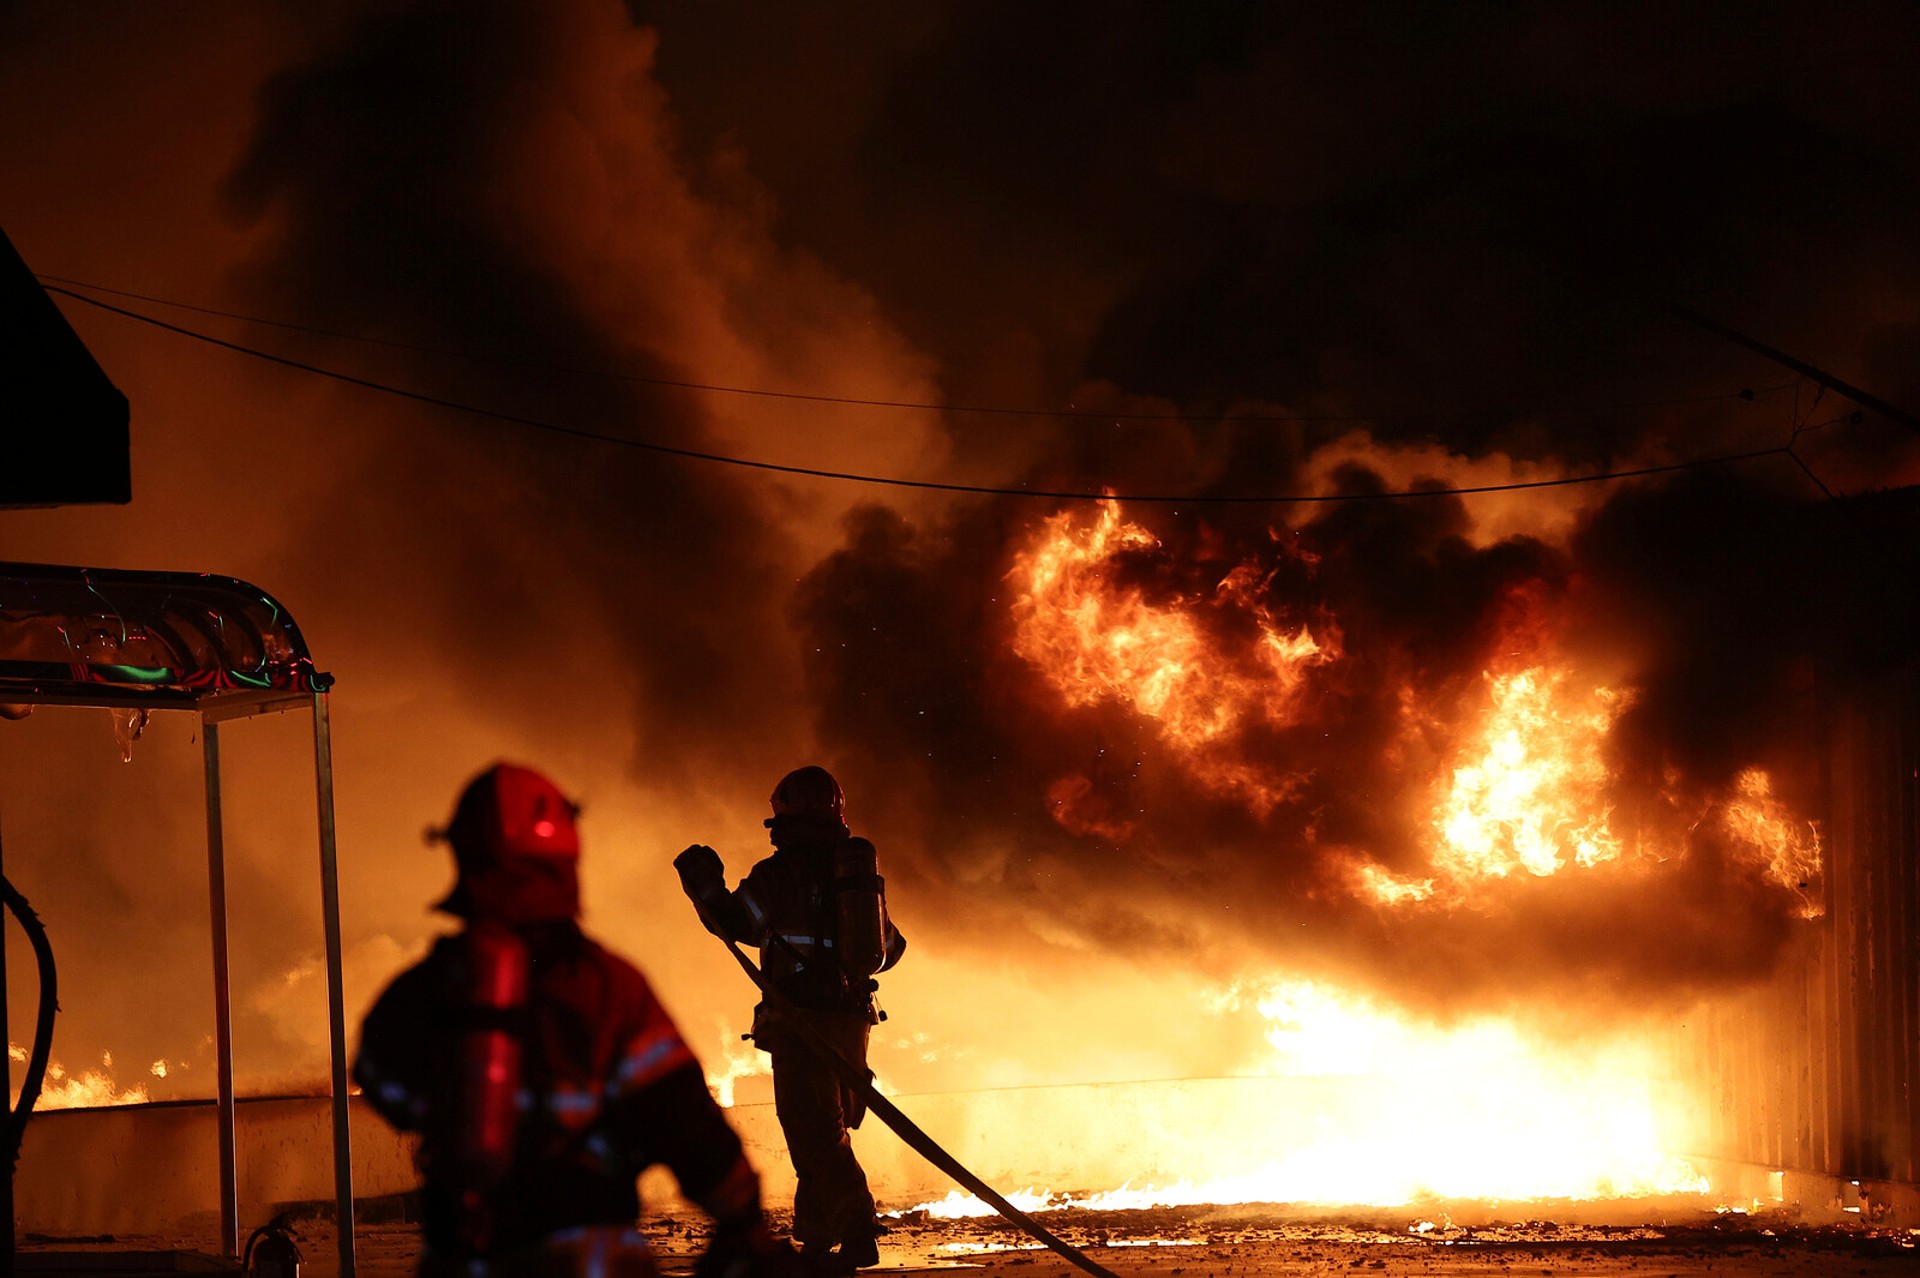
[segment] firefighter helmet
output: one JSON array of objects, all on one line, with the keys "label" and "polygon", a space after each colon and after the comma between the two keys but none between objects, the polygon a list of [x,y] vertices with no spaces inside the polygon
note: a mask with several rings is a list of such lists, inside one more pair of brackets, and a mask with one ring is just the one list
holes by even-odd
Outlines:
[{"label": "firefighter helmet", "polygon": [[453,891],[438,907],[462,917],[490,916],[519,921],[577,915],[577,863],[580,847],[576,821],[577,808],[550,779],[532,769],[500,762],[478,775],[464,788],[448,826],[433,834],[451,844],[459,876]]},{"label": "firefighter helmet", "polygon": [[834,822],[844,821],[845,797],[840,785],[830,772],[819,766],[811,765],[791,771],[777,784],[771,795],[771,806],[775,817],[798,816],[830,817]]}]

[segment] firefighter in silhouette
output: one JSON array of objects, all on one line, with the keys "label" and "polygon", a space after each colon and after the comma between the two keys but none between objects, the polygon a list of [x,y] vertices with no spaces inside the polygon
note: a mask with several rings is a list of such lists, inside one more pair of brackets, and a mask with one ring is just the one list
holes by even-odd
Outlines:
[{"label": "firefighter in silhouette", "polygon": [[702,1278],[740,1278],[778,1274],[791,1249],[773,1240],[763,1220],[758,1177],[707,1088],[701,1069],[640,971],[584,934],[579,926],[577,810],[549,779],[526,768],[501,763],[478,775],[460,796],[450,825],[432,835],[450,843],[459,869],[456,886],[437,907],[465,921],[464,930],[439,940],[425,959],[396,978],[366,1016],[353,1072],[368,1102],[399,1130],[421,1133],[418,1158],[423,1177],[424,1274],[651,1276],[656,1268],[638,1224],[637,1175],[650,1164],[663,1163],[714,1223],[713,1239],[701,1264]]},{"label": "firefighter in silhouette", "polygon": [[840,1079],[790,1022],[801,1017],[822,1042],[865,1074],[869,1034],[877,1020],[874,975],[896,964],[906,944],[889,919],[872,843],[852,836],[844,820],[845,796],[832,774],[814,765],[791,772],[774,788],[767,825],[775,853],[757,863],[736,889],[727,890],[721,857],[707,845],[691,845],[674,860],[684,888],[710,930],[730,939],[759,947],[763,973],[787,1007],[765,999],[755,1010],[751,1036],[771,1057],[776,1109],[797,1178],[792,1231],[812,1269],[844,1273],[878,1263],[873,1198],[848,1136],[866,1114],[863,1096]]}]

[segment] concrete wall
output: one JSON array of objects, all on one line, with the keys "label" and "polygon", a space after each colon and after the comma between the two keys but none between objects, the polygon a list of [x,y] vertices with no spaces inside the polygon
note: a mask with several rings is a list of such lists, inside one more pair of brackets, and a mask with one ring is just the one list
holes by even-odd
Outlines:
[{"label": "concrete wall", "polygon": [[[16,1231],[67,1237],[103,1234],[165,1234],[183,1230],[217,1240],[219,1172],[215,1106],[209,1102],[48,1111],[35,1114],[28,1125],[16,1174]],[[330,1101],[314,1098],[240,1102],[236,1119],[236,1156],[242,1233],[270,1218],[279,1203],[332,1199],[332,1138]],[[356,1099],[349,1108],[356,1197],[401,1193],[414,1183],[411,1149]]]},{"label": "concrete wall", "polygon": [[[1314,1127],[1292,1119],[1372,1103],[1368,1079],[1310,1078],[1157,1082],[920,1095],[898,1101],[911,1120],[967,1166],[1003,1192],[1029,1188],[1078,1191],[1114,1188],[1124,1180],[1160,1184],[1251,1172],[1271,1160],[1299,1153],[1314,1137]],[[218,1235],[218,1149],[214,1107],[210,1102],[42,1112],[29,1122],[16,1182],[18,1231],[64,1237],[106,1234]],[[330,1105],[324,1098],[241,1101],[236,1126],[240,1214],[243,1235],[289,1203],[331,1203],[333,1195]],[[904,1207],[943,1197],[954,1185],[871,1117],[855,1135],[855,1146],[883,1207]],[[411,1146],[355,1098],[350,1105],[354,1191],[357,1201],[396,1195],[415,1186]],[[770,1203],[790,1202],[794,1182],[771,1104],[736,1106],[728,1115],[759,1172]],[[1223,1111],[1248,1117],[1238,1148],[1224,1150],[1216,1143]],[[642,1181],[649,1207],[661,1207],[675,1194],[670,1178],[659,1172]]]}]

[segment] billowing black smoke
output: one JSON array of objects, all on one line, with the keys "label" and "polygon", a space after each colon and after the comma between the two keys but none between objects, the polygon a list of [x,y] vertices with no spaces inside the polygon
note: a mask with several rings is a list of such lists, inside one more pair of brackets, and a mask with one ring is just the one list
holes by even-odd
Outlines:
[{"label": "billowing black smoke", "polygon": [[[562,246],[532,239],[522,201],[509,190],[529,102],[562,92],[595,22],[514,5],[425,4],[373,9],[267,84],[255,133],[228,184],[231,210],[269,230],[265,249],[241,273],[261,307],[312,317],[315,327],[398,341],[406,388],[534,421],[676,449],[710,445],[700,404],[648,381],[668,374],[651,343],[682,299],[632,279],[623,331],[592,313],[561,268]],[[606,715],[603,681],[633,679],[636,705],[616,722],[660,727],[633,745],[648,784],[679,785],[761,733],[763,689],[739,674],[773,667],[777,592],[762,548],[772,536],[759,508],[727,471],[481,417],[445,412],[418,419],[429,437],[389,442],[336,481],[340,518],[310,550],[328,560],[412,562],[423,579],[407,599],[357,597],[351,581],[323,605],[355,611],[361,633],[382,632],[390,651],[406,651],[405,632],[467,634],[430,654],[434,680],[452,675],[513,716],[549,717],[556,697],[574,713]],[[611,671],[568,640],[567,626],[619,636]]]},{"label": "billowing black smoke", "polygon": [[[1207,600],[1230,568],[1255,561],[1271,612],[1338,629],[1343,654],[1289,722],[1239,729],[1236,756],[1297,783],[1266,813],[1197,780],[1150,714],[1120,698],[1076,709],[1013,646],[1011,561],[1038,534],[1039,512],[974,512],[934,536],[874,508],[851,521],[847,546],[813,572],[799,598],[821,726],[877,820],[900,849],[892,870],[1009,936],[1034,919],[1168,960],[1234,934],[1281,963],[1352,968],[1400,988],[1478,1002],[1573,986],[1597,996],[1673,997],[1764,971],[1805,901],[1739,858],[1703,815],[1745,769],[1766,768],[1801,817],[1820,816],[1819,711],[1862,696],[1911,652],[1920,617],[1894,566],[1917,512],[1904,497],[1824,504],[1718,473],[1621,493],[1589,516],[1564,548],[1526,537],[1474,545],[1460,497],[1366,499],[1378,481],[1358,472],[1345,477],[1354,498],[1278,530],[1257,517],[1131,513],[1160,537],[1107,566],[1110,581],[1166,604]],[[1563,661],[1633,691],[1606,740],[1613,820],[1673,864],[1641,877],[1556,881],[1515,874],[1468,901],[1382,908],[1346,877],[1355,860],[1418,879],[1435,851],[1434,788],[1458,762],[1455,736],[1486,699],[1486,672]],[[1246,644],[1243,616],[1194,605],[1224,660]],[[1050,786],[1065,773],[1078,778],[1070,822]],[[1418,706],[1427,726],[1408,732],[1408,704]]]}]

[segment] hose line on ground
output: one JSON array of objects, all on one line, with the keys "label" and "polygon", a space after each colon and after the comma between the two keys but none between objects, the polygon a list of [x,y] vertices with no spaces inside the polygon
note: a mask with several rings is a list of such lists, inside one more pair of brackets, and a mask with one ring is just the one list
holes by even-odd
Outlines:
[{"label": "hose line on ground", "polygon": [[7,1166],[10,1174],[18,1159],[27,1120],[40,1095],[49,1059],[55,1014],[58,1010],[56,976],[53,952],[43,924],[27,901],[4,876],[0,874],[0,900],[19,921],[31,944],[39,969],[40,993],[34,1038],[18,1100],[9,1114],[5,1134]]}]

